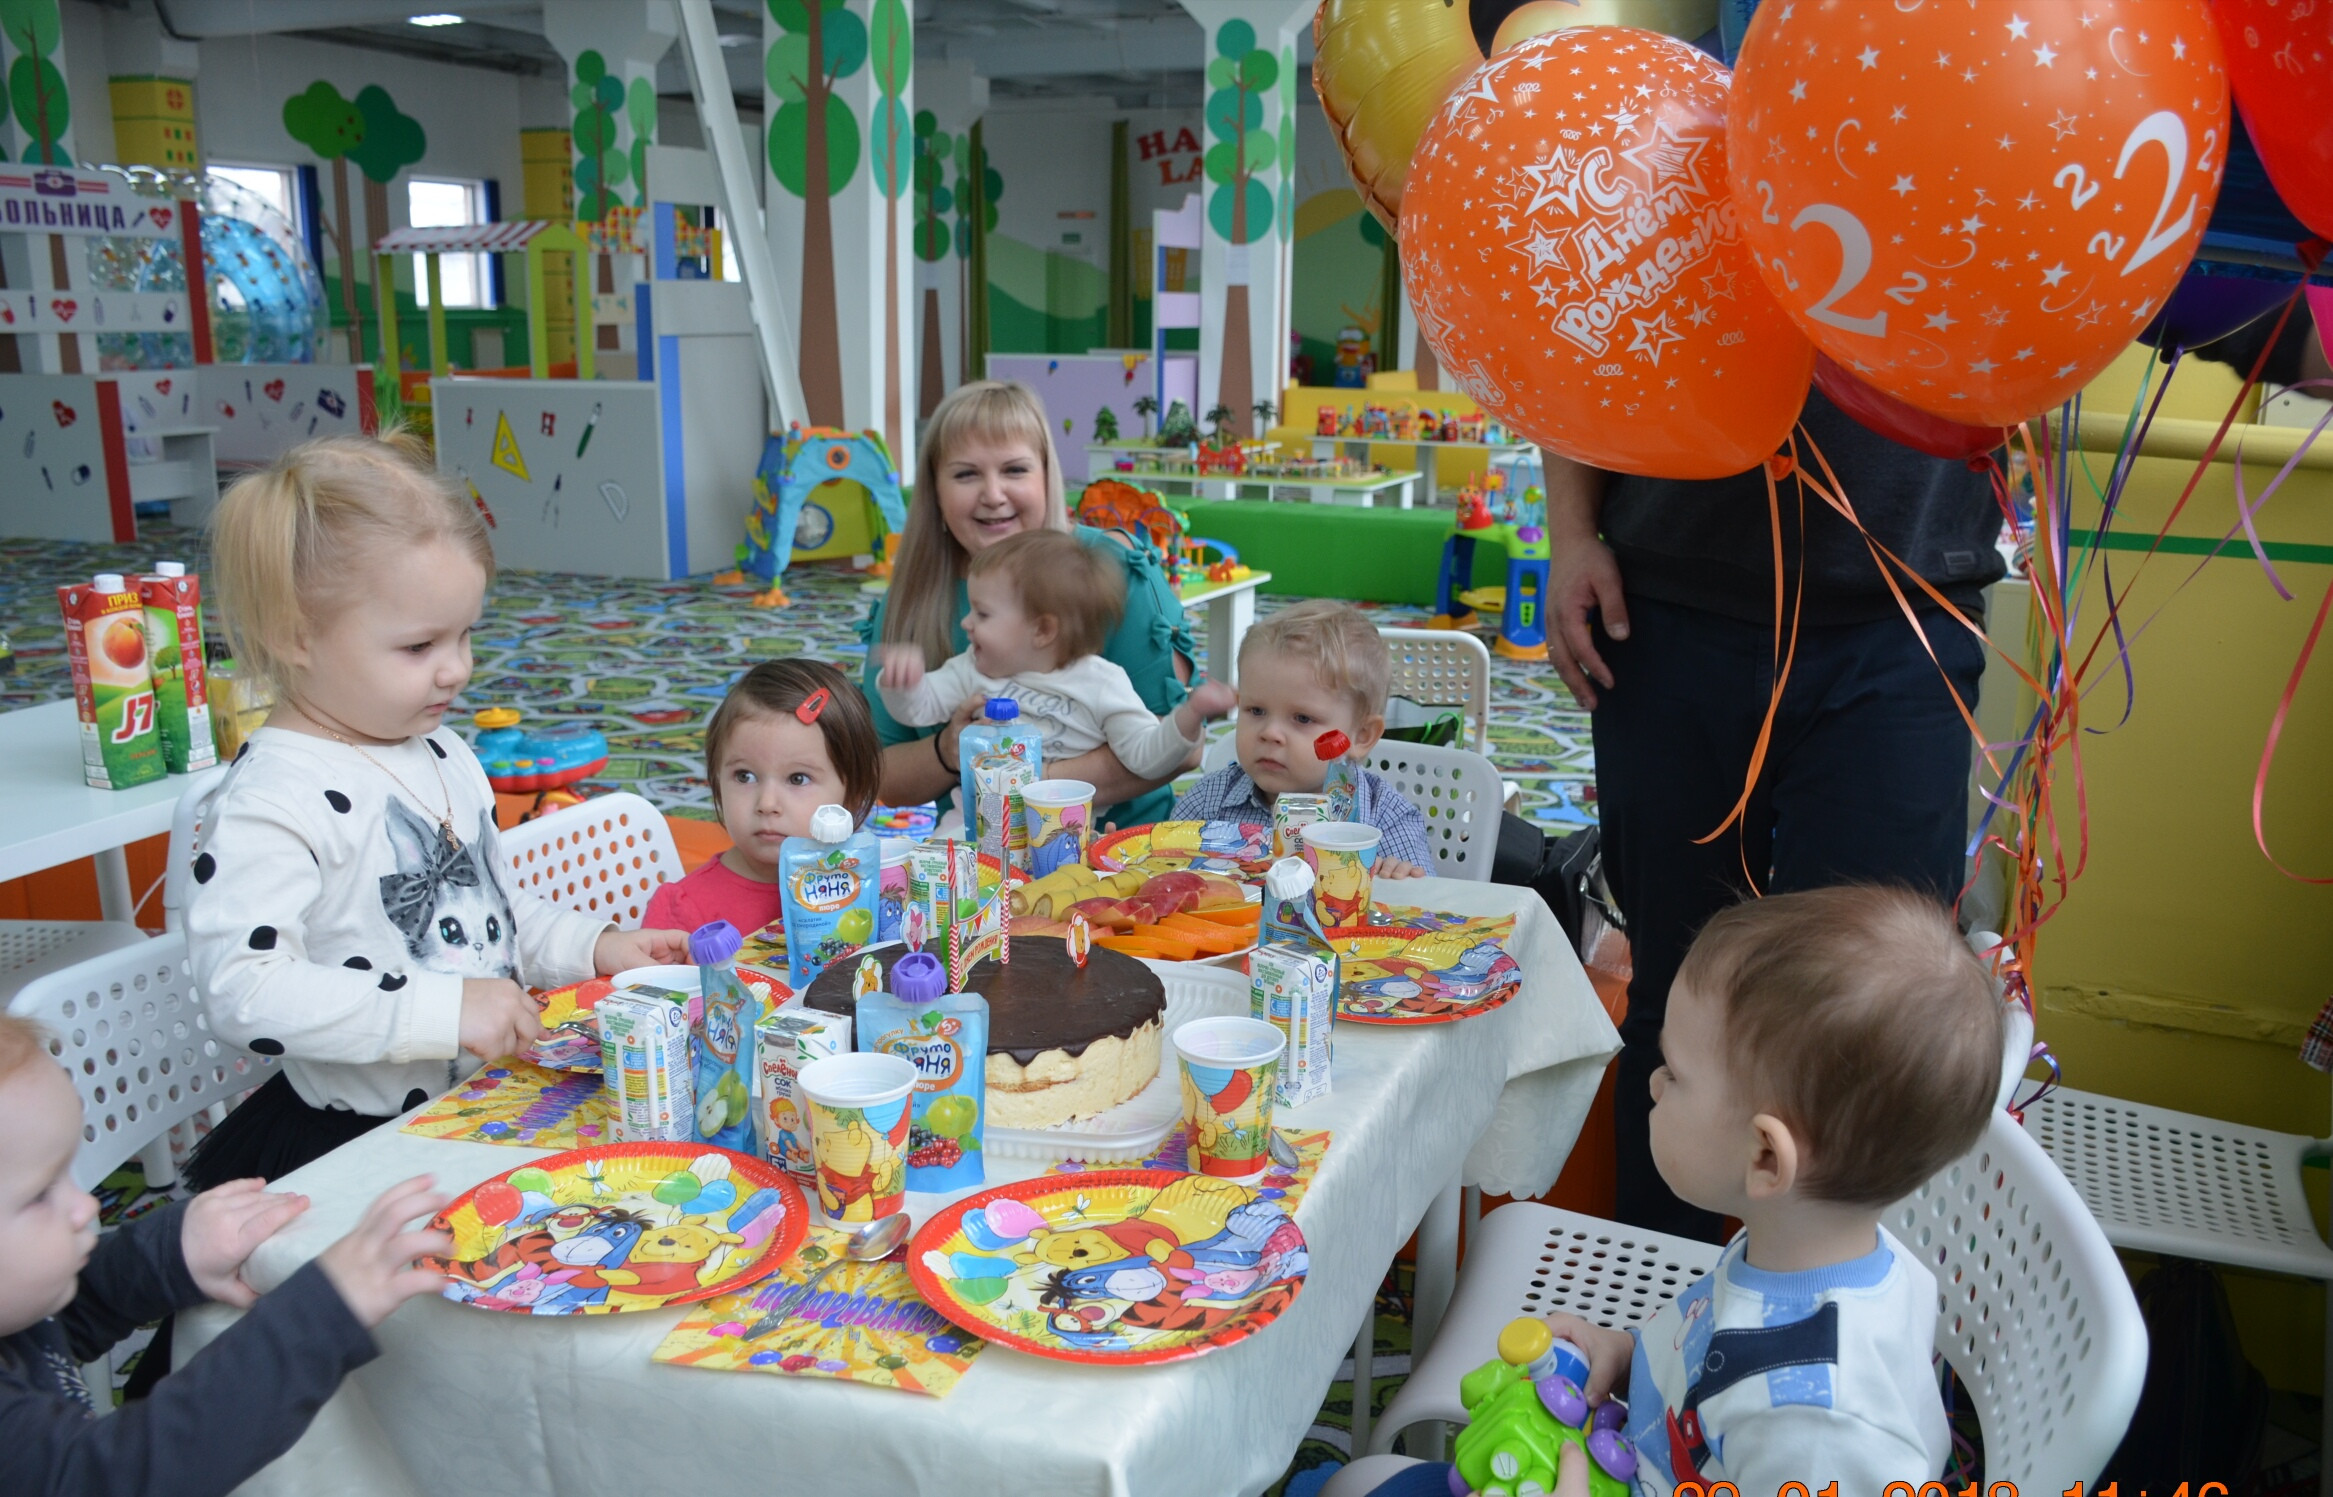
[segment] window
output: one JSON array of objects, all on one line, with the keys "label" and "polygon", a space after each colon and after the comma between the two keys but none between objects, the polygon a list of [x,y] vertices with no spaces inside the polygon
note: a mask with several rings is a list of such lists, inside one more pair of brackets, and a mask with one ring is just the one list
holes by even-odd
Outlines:
[{"label": "window", "polygon": [[[408,222],[414,227],[448,227],[485,223],[484,185],[481,181],[414,178],[408,180]],[[445,304],[448,308],[484,308],[491,305],[490,280],[485,253],[441,255],[440,272]],[[418,254],[413,257],[416,304],[425,307],[429,304],[426,257]]]},{"label": "window", "polygon": [[210,164],[205,169],[208,175],[227,181],[259,197],[282,214],[286,225],[296,237],[301,231],[297,184],[294,171],[289,168],[271,166]]}]

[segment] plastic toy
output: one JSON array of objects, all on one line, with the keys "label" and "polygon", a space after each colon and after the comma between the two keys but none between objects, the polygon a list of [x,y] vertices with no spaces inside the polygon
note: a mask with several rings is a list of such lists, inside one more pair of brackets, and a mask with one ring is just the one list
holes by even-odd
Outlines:
[{"label": "plastic toy", "polygon": [[872,430],[854,433],[826,427],[802,428],[797,422],[784,437],[768,439],[754,484],[755,503],[746,520],[746,540],[737,547],[738,573],[725,574],[728,581],[740,581],[748,574],[766,583],[768,589],[753,600],[759,606],[782,607],[790,602],[779,583],[791,558],[804,500],[813,489],[847,479],[863,484],[879,512],[886,530],[884,559],[873,568],[876,576],[889,576],[889,558],[906,523],[899,476],[880,434]]},{"label": "plastic toy", "polygon": [[1179,557],[1184,517],[1158,494],[1114,478],[1100,478],[1088,484],[1073,510],[1077,522],[1099,529],[1117,531],[1131,538],[1147,537],[1169,561]]},{"label": "plastic toy", "polygon": [[1590,1497],[1627,1497],[1637,1467],[1636,1454],[1624,1438],[1627,1405],[1610,1398],[1591,1412],[1582,1391],[1588,1363],[1570,1343],[1556,1340],[1544,1322],[1528,1317],[1511,1321],[1499,1336],[1498,1356],[1463,1377],[1459,1394],[1471,1420],[1456,1436],[1450,1487],[1455,1497],[1471,1492],[1486,1497],[1521,1497],[1554,1492],[1562,1449],[1566,1444],[1581,1444],[1589,1458]]},{"label": "plastic toy", "polygon": [[1093,429],[1093,441],[1100,446],[1115,443],[1120,439],[1118,418],[1110,407],[1104,405],[1095,414]]},{"label": "plastic toy", "polygon": [[509,707],[494,707],[477,712],[474,721],[479,730],[472,745],[492,788],[501,793],[538,793],[538,811],[543,799],[604,769],[610,752],[604,735],[593,728],[567,727],[538,730],[520,729],[521,712]]},{"label": "plastic toy", "polygon": [[1194,447],[1200,439],[1197,423],[1189,409],[1181,400],[1171,401],[1161,421],[1157,442],[1160,447]]},{"label": "plastic toy", "polygon": [[1320,437],[1335,437],[1341,434],[1341,408],[1324,402],[1316,408],[1316,435]]},{"label": "plastic toy", "polygon": [[[1197,569],[1208,583],[1223,583],[1241,580],[1252,575],[1252,569],[1241,563],[1237,550],[1223,541],[1202,537],[1185,537],[1180,543],[1180,555],[1178,559],[1183,570]],[[1215,560],[1208,560],[1207,553],[1211,550],[1217,554]]]},{"label": "plastic toy", "polygon": [[[1469,485],[1462,491],[1451,534],[1446,540],[1438,582],[1436,612],[1427,627],[1441,629],[1465,629],[1477,622],[1476,608],[1497,608],[1502,618],[1493,649],[1504,657],[1521,660],[1547,659],[1544,599],[1549,583],[1550,547],[1545,534],[1545,499],[1537,487],[1526,489],[1518,500],[1506,499],[1502,475],[1493,472],[1487,489]],[[1474,546],[1484,539],[1502,544],[1509,560],[1505,587],[1464,590],[1473,573]]]},{"label": "plastic toy", "polygon": [[1392,434],[1391,411],[1383,403],[1369,402],[1363,408],[1361,435],[1376,438],[1390,438]]},{"label": "plastic toy", "polygon": [[1198,470],[1201,474],[1244,475],[1247,469],[1247,454],[1237,438],[1227,438],[1216,442],[1202,442],[1198,454]]},{"label": "plastic toy", "polygon": [[1371,351],[1369,333],[1358,327],[1348,327],[1341,330],[1338,337],[1333,384],[1341,388],[1365,388],[1368,375],[1374,371],[1376,361]]}]

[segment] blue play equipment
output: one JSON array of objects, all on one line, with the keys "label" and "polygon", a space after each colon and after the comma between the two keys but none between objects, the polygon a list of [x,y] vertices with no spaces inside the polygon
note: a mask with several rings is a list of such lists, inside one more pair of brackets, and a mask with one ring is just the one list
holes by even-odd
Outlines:
[{"label": "blue play equipment", "polygon": [[876,575],[888,576],[890,555],[906,522],[898,473],[880,435],[874,431],[852,432],[822,427],[803,428],[796,422],[785,435],[768,439],[755,481],[755,505],[746,520],[746,539],[737,549],[739,572],[761,579],[769,588],[757,601],[780,607],[788,601],[778,583],[793,555],[805,497],[816,487],[851,480],[861,484],[872,498],[888,532],[884,558],[874,569]]},{"label": "blue play equipment", "polygon": [[[1544,493],[1534,484],[1512,499],[1503,474],[1494,474],[1488,493],[1469,486],[1462,494],[1442,556],[1435,613],[1426,626],[1437,629],[1465,629],[1476,623],[1478,608],[1497,611],[1502,619],[1491,649],[1510,659],[1540,661],[1548,658],[1544,608],[1550,573],[1550,545],[1546,537]],[[1476,542],[1489,541],[1502,545],[1508,561],[1505,587],[1467,588],[1473,573]]]}]

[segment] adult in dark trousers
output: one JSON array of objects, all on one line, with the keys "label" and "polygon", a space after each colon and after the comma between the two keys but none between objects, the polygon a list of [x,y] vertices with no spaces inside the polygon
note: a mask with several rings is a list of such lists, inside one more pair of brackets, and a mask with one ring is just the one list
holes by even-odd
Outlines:
[{"label": "adult in dark trousers", "polygon": [[[1634,964],[1615,1101],[1619,1219],[1649,1229],[1717,1241],[1720,1219],[1676,1200],[1654,1169],[1647,1128],[1668,992],[1687,945],[1708,916],[1758,887],[1778,892],[1858,880],[1913,885],[1949,902],[1963,884],[1973,740],[1945,683],[1974,711],[1984,648],[1900,572],[1896,581],[1918,612],[1926,649],[1897,604],[1861,534],[1810,493],[1802,517],[1796,481],[1779,482],[1785,598],[1801,597],[1796,654],[1760,775],[1739,824],[1705,843],[1740,798],[1776,676],[1774,549],[1766,481],[1760,470],[1702,482],[1610,474],[1549,455],[1551,663],[1592,716],[1605,871],[1626,924]],[[2003,521],[1988,478],[1961,462],[1937,460],[1873,434],[1812,391],[1800,418],[1870,534],[1970,618],[1981,621],[1982,588],[2006,571],[1996,543]]]}]

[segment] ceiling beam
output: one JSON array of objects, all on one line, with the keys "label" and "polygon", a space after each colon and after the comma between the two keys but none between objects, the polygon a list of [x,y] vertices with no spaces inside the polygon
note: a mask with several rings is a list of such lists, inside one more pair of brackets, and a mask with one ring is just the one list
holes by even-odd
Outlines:
[{"label": "ceiling beam", "polygon": [[1195,20],[1181,14],[1120,22],[1108,32],[1054,25],[1033,32],[1019,28],[991,37],[964,37],[927,30],[917,51],[927,53],[935,47],[948,62],[968,61],[978,73],[992,78],[1109,74],[1149,74],[1164,70],[1195,71],[1203,67],[1204,34]]},{"label": "ceiling beam", "polygon": [[[157,9],[167,30],[180,37],[201,38],[405,23],[409,15],[426,13],[431,7],[427,0],[158,0]],[[538,26],[542,0],[448,0],[465,17],[505,16],[514,13],[531,13],[533,26]]]}]

